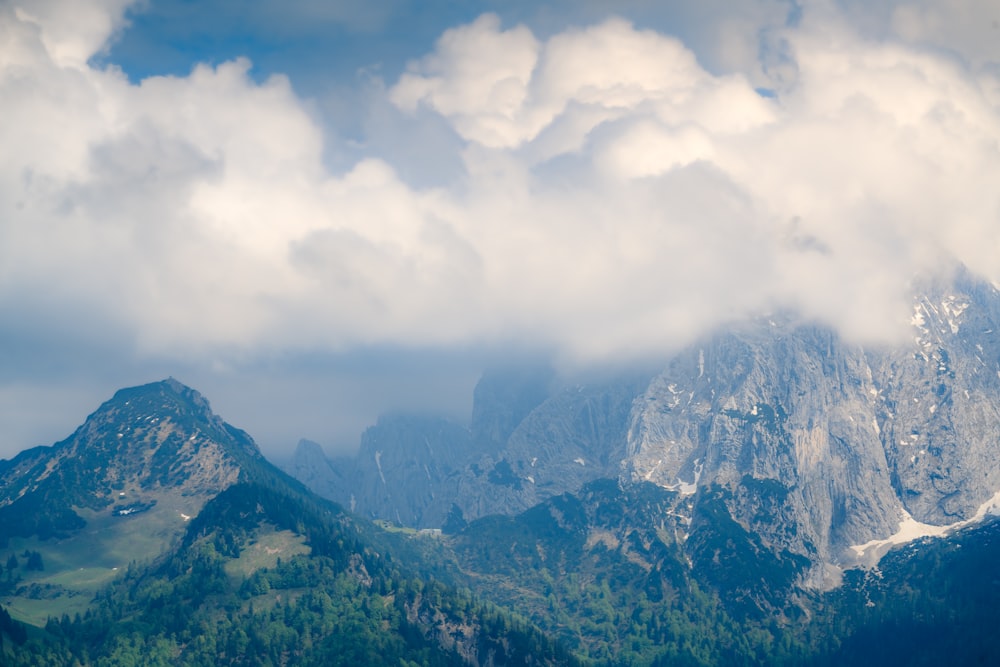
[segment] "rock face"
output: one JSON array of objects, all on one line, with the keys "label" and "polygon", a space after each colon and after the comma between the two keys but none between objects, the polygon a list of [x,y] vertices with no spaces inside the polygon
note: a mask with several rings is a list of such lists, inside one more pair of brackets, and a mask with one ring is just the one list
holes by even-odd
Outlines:
[{"label": "rock face", "polygon": [[360,450],[354,460],[309,460],[316,453],[300,446],[289,471],[317,493],[338,502],[363,515],[421,528],[439,528],[451,518],[464,521],[495,513],[512,514],[528,508],[549,497],[577,489],[590,480],[617,477],[624,450],[630,407],[648,378],[632,378],[591,385],[554,386],[550,369],[517,368],[485,373],[475,390],[471,426],[466,428],[443,419],[407,416],[385,416],[363,434]]},{"label": "rock face", "polygon": [[345,504],[346,498],[340,497],[347,485],[338,466],[328,459],[321,446],[317,443],[303,438],[298,443],[292,460],[287,469],[288,473],[319,495]]},{"label": "rock face", "polygon": [[727,490],[729,514],[776,549],[786,549],[821,563],[851,564],[856,556],[848,547],[893,535],[907,513],[920,522],[942,526],[972,517],[1000,488],[1000,409],[1000,343],[993,331],[1000,330],[1000,297],[993,287],[960,280],[948,290],[931,290],[914,300],[914,343],[891,349],[868,350],[842,343],[828,328],[767,320],[719,335],[676,356],[652,382],[633,410],[622,476],[629,480],[645,480],[693,495],[712,485]]},{"label": "rock face", "polygon": [[895,532],[900,508],[877,423],[878,393],[864,350],[841,343],[830,331],[810,326],[779,325],[767,320],[738,332],[726,333],[678,355],[652,383],[633,409],[624,472],[627,479],[648,481],[692,495],[713,484],[730,491],[729,513],[747,528],[770,539],[772,546],[825,561],[847,547]]},{"label": "rock face", "polygon": [[355,457],[326,458],[319,446],[306,440],[299,443],[291,463],[285,470],[315,493],[338,503],[367,518],[388,520],[401,525],[416,527],[440,527],[445,521],[456,486],[455,476],[473,456],[470,435],[467,428],[440,418],[396,415],[382,417],[362,434],[361,448]]},{"label": "rock face", "polygon": [[455,502],[467,519],[491,514],[511,514],[523,511],[551,497],[577,490],[589,481],[617,476],[625,449],[628,420],[632,404],[647,379],[626,378],[592,385],[572,385],[559,388],[524,417],[495,455],[481,457],[460,479],[460,489]]},{"label": "rock face", "polygon": [[349,506],[371,517],[387,519],[403,525],[421,527],[440,527],[444,521],[451,504],[456,475],[461,471],[472,453],[469,429],[443,419],[406,416],[382,417],[363,434],[360,450],[351,471],[343,476],[351,480]]},{"label": "rock face", "polygon": [[918,521],[941,525],[968,518],[1000,488],[1000,296],[994,287],[965,280],[949,291],[940,290],[915,300],[913,319],[914,337],[912,346],[877,355],[875,364],[880,383],[879,422],[894,484],[906,509]]},{"label": "rock face", "polygon": [[483,375],[473,392],[473,404],[470,428],[474,442],[482,454],[500,451],[517,428],[537,408],[548,399],[551,393],[555,374],[548,367],[515,367],[489,371]]}]

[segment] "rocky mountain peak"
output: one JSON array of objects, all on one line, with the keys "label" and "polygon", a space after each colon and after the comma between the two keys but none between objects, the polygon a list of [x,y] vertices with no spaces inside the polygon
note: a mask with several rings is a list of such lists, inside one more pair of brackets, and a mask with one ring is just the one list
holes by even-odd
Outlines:
[{"label": "rocky mountain peak", "polygon": [[192,516],[209,499],[237,481],[247,468],[257,466],[264,459],[248,434],[230,426],[212,412],[208,402],[198,392],[172,379],[121,390],[97,409],[70,437],[49,447],[39,447],[21,453],[0,470],[0,533],[26,535],[75,529],[84,524],[80,511],[103,513],[145,510],[169,497],[179,502],[177,515]]},{"label": "rocky mountain peak", "polygon": [[230,426],[213,413],[207,400],[199,392],[171,378],[166,380],[120,390],[111,399],[100,406],[70,438],[53,446],[57,454],[64,452],[77,461],[87,461],[98,470],[104,470],[112,477],[104,481],[120,481],[127,477],[140,486],[167,485],[206,485],[209,490],[217,492],[229,484],[242,463],[250,459],[261,459],[259,450],[247,434]]},{"label": "rocky mountain peak", "polygon": [[167,419],[195,430],[208,431],[221,435],[227,432],[226,424],[212,412],[209,402],[197,391],[172,378],[160,381],[119,390],[88,417],[81,429],[99,428],[103,425],[142,421],[151,422]]},{"label": "rocky mountain peak", "polygon": [[344,504],[348,504],[350,498],[345,494],[346,487],[342,474],[331,462],[327,457],[321,445],[308,439],[300,439],[297,445],[292,458],[287,468],[289,474],[323,497],[334,499]]},{"label": "rocky mountain peak", "polygon": [[914,296],[912,343],[868,348],[846,342],[828,327],[767,318],[707,338],[674,357],[633,406],[623,473],[624,480],[647,481],[698,499],[707,488],[724,500],[732,517],[776,550],[786,549],[821,564],[852,565],[861,545],[881,543],[903,533],[902,526],[949,527],[983,514],[984,504],[993,502],[1000,487],[996,431],[1000,417],[995,398],[1000,391],[1000,295],[994,287],[960,276],[951,283],[933,282]]}]

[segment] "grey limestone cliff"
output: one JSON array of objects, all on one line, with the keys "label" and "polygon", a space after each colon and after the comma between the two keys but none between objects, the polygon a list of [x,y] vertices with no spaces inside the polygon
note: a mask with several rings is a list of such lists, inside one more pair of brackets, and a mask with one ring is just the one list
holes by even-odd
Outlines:
[{"label": "grey limestone cliff", "polygon": [[576,490],[590,480],[617,476],[624,449],[631,405],[649,377],[620,379],[587,385],[557,386],[550,368],[521,368],[487,372],[476,387],[470,428],[434,417],[384,416],[363,434],[359,453],[351,460],[315,460],[316,449],[300,447],[289,471],[315,491],[364,515],[418,528],[441,527],[452,514],[468,521],[489,514],[519,512],[555,495]]},{"label": "grey limestone cliff", "polygon": [[559,388],[524,417],[495,456],[482,458],[461,477],[459,493],[455,502],[468,519],[491,514],[515,514],[559,494],[576,491],[589,481],[617,476],[625,449],[628,420],[632,404],[647,380],[630,377],[592,384],[575,384]]},{"label": "grey limestone cliff", "polygon": [[298,443],[292,459],[286,468],[286,472],[300,481],[317,494],[344,504],[349,500],[348,490],[349,484],[344,475],[344,461],[332,460],[327,457],[321,446],[317,443],[303,438]]},{"label": "grey limestone cliff", "polygon": [[918,521],[941,525],[969,518],[1000,489],[1000,295],[993,286],[964,279],[948,290],[937,290],[915,300],[912,324],[914,336],[912,345],[875,356],[880,385],[879,423],[894,483],[908,512]]},{"label": "grey limestone cliff", "polygon": [[633,410],[623,474],[629,479],[650,481],[685,494],[696,494],[708,484],[718,485],[731,491],[730,514],[749,530],[770,539],[772,546],[822,560],[838,557],[843,548],[894,532],[900,509],[876,420],[878,394],[864,350],[842,343],[831,331],[813,326],[763,321],[737,332],[728,332],[678,355],[650,385]]},{"label": "grey limestone cliff", "polygon": [[933,286],[914,299],[913,343],[867,350],[844,342],[828,328],[782,320],[762,320],[718,335],[675,356],[633,408],[623,475],[626,480],[648,480],[683,493],[696,494],[711,485],[726,489],[730,514],[749,530],[764,537],[773,548],[786,549],[821,563],[850,565],[857,554],[848,547],[890,537],[908,515],[925,524],[944,525],[971,518],[1000,488],[1000,343],[993,332],[1000,329],[1000,297],[995,288],[962,278],[945,288]]}]

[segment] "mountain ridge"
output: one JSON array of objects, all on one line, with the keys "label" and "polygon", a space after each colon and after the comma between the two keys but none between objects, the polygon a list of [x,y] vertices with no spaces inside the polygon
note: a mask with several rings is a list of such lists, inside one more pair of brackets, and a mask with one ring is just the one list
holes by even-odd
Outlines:
[{"label": "mountain ridge", "polygon": [[[0,662],[6,665],[120,664],[125,665],[282,664],[577,665],[576,659],[531,624],[430,577],[424,582],[414,572],[436,572],[436,561],[409,563],[416,551],[405,536],[388,533],[314,494],[265,460],[248,435],[217,418],[199,392],[169,380],[117,391],[67,439],[24,456],[5,468],[9,507],[47,517],[52,511],[45,503],[56,501],[80,521],[57,533],[12,535],[0,551],[8,559],[0,586]],[[16,554],[27,545],[33,549],[26,568],[20,565]],[[8,608],[15,617],[38,626],[30,629],[8,616]]]},{"label": "mountain ridge", "polygon": [[301,495],[307,493],[304,486],[268,463],[247,433],[232,426],[213,413],[207,400],[197,391],[171,378],[120,390],[94,410],[70,436],[50,446],[26,450],[0,468],[0,551],[7,558],[23,552],[39,553],[45,570],[12,569],[0,584],[0,597],[17,617],[42,625],[53,608],[69,613],[85,613],[94,595],[133,563],[149,563],[174,547],[206,504],[236,483],[273,478]]},{"label": "mountain ridge", "polygon": [[[910,341],[894,345],[865,346],[844,340],[832,327],[784,313],[760,317],[719,330],[676,353],[655,369],[611,382],[560,386],[559,377],[536,370],[534,383],[485,373],[474,395],[472,427],[493,411],[499,424],[486,439],[471,432],[471,440],[491,442],[490,448],[451,465],[452,475],[421,481],[420,495],[436,497],[435,523],[419,523],[399,509],[399,503],[414,503],[405,475],[380,480],[393,494],[373,503],[369,495],[355,495],[357,512],[415,527],[439,527],[454,520],[456,525],[493,513],[512,515],[599,478],[617,477],[624,483],[648,481],[698,499],[712,484],[726,490],[724,501],[730,516],[774,550],[808,558],[814,565],[802,578],[802,586],[824,588],[838,585],[844,569],[869,563],[877,552],[860,553],[858,547],[902,539],[909,521],[932,527],[952,526],[976,516],[1000,488],[1000,291],[959,269],[951,280],[930,281],[915,287]],[[400,449],[420,450],[418,429],[396,440]],[[379,462],[363,447],[353,465],[374,470]],[[439,461],[425,452],[419,464],[431,470]],[[352,478],[342,474],[343,494],[353,493]],[[382,459],[395,455],[383,447]]]},{"label": "mountain ridge", "polygon": [[[920,627],[929,636],[891,649],[912,658],[927,647],[929,659],[1000,655],[1000,648],[976,617],[994,611],[1000,595],[988,582],[1000,576],[995,557],[999,522],[980,510],[974,523],[934,541],[918,541],[890,550],[866,569],[847,569],[837,588],[808,585],[819,559],[797,552],[795,487],[763,473],[802,463],[787,430],[798,422],[778,393],[754,395],[753,376],[801,368],[801,362],[758,369],[755,355],[740,355],[747,363],[717,374],[713,352],[693,350],[677,363],[694,368],[712,389],[690,396],[668,388],[639,396],[646,409],[664,399],[669,409],[649,412],[667,420],[665,434],[731,434],[719,452],[672,478],[634,481],[625,469],[541,500],[523,511],[456,522],[450,535],[370,524],[313,493],[266,461],[247,434],[216,417],[200,393],[169,381],[121,390],[71,436],[50,448],[31,450],[3,475],[23,466],[19,497],[37,501],[32,511],[48,511],[43,501],[72,481],[87,481],[82,494],[93,506],[62,503],[86,523],[49,536],[13,536],[0,553],[6,576],[0,578],[0,604],[34,629],[0,615],[0,661],[20,667],[46,655],[47,664],[68,666],[85,659],[120,664],[567,664],[837,664],[838,658],[863,656],[881,629]],[[594,411],[603,404],[621,427],[620,438],[594,438],[624,448],[626,419],[618,399],[601,404],[599,388],[548,386],[548,392],[508,434],[508,442],[527,443],[541,423],[559,437],[601,434]],[[509,447],[493,455],[508,467],[481,471],[478,481],[517,493],[529,489],[523,452]],[[817,359],[817,374],[846,362],[815,355],[839,347],[826,331],[786,338],[787,359]],[[953,618],[964,619],[963,646],[931,639],[930,631]],[[870,386],[842,372],[837,388],[863,397]],[[746,332],[723,341],[723,351],[761,342]],[[179,517],[176,502],[201,502],[198,513]],[[679,416],[719,423],[689,431]],[[661,387],[671,379],[669,367],[645,387]],[[44,569],[33,570],[20,562],[25,550]],[[420,421],[391,421],[391,429],[407,423],[422,437]],[[121,558],[127,545],[144,558]],[[369,453],[396,441],[378,438]],[[416,453],[437,451],[418,439]],[[571,448],[561,453],[561,462],[583,450]],[[139,509],[144,493],[157,502]],[[785,445],[774,459],[769,443]]]}]

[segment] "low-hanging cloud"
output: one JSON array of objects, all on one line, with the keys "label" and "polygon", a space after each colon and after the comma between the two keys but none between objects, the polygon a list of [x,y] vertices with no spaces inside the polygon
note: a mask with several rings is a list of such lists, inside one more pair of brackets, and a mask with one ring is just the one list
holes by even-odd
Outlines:
[{"label": "low-hanging cloud", "polygon": [[88,64],[121,24],[122,3],[88,3],[86,35],[73,34],[61,14],[0,7],[0,92],[5,116],[0,136],[0,307],[5,319],[51,327],[56,312],[69,335],[113,327],[143,353],[190,358],[226,350],[347,349],[356,345],[444,346],[512,342],[556,349],[571,359],[602,360],[672,349],[721,323],[784,307],[827,322],[860,340],[886,340],[901,334],[912,280],[960,262],[987,279],[1000,282],[1000,190],[1000,86],[986,45],[969,61],[930,42],[933,11],[916,6],[891,13],[895,37],[878,42],[853,30],[846,14],[808,5],[795,25],[770,27],[769,39],[783,45],[782,63],[762,91],[760,62],[746,72],[710,73],[680,40],[615,19],[538,38],[525,26],[507,26],[491,14],[443,33],[434,51],[413,61],[405,74],[378,90],[396,118],[429,113],[455,133],[461,174],[440,186],[417,186],[403,180],[389,156],[363,158],[341,174],[323,164],[324,144],[336,141],[281,75],[255,83],[245,60],[196,67],[188,76],[129,81],[118,69]]}]

